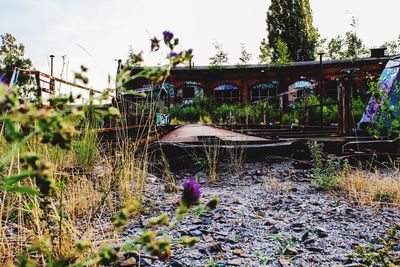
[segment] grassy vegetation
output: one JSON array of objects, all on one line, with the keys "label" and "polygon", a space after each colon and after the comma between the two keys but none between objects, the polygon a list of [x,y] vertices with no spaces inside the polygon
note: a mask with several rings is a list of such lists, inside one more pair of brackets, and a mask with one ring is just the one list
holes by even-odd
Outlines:
[{"label": "grassy vegetation", "polygon": [[[51,98],[52,109],[47,109],[32,103],[19,101],[17,90],[0,84],[1,119],[0,159],[0,266],[8,263],[20,266],[86,266],[103,265],[108,266],[117,258],[117,252],[107,244],[120,242],[120,227],[127,223],[129,217],[139,212],[146,188],[146,181],[150,175],[151,165],[149,146],[151,133],[155,130],[155,116],[159,98],[146,103],[146,112],[139,109],[140,124],[145,130],[134,140],[128,138],[127,129],[127,117],[122,108],[112,107],[105,112],[95,111],[92,105],[93,99],[86,105],[78,108],[67,104],[75,102],[73,96]],[[145,68],[137,75],[156,83],[163,83],[169,74],[169,70],[173,65],[188,61],[191,56],[191,49],[172,57],[168,57],[169,66],[156,68]],[[101,117],[113,117],[118,130],[117,141],[107,144],[100,140],[95,129],[101,122]],[[147,231],[142,235],[148,234],[153,238],[142,246],[153,255],[164,259],[170,256],[169,242],[158,240],[159,232]],[[120,90],[124,90],[123,85],[136,77],[131,77],[130,70],[122,70],[117,80]],[[171,32],[164,32],[164,43],[171,52],[177,43]],[[109,94],[105,92],[97,101],[102,101]],[[164,222],[154,219],[153,227]],[[84,72],[74,76],[87,79]],[[160,45],[153,40],[152,49]],[[194,244],[193,240],[186,238],[187,244]],[[215,200],[210,207],[215,207]],[[204,210],[210,209],[206,204]]]},{"label": "grassy vegetation", "polygon": [[332,190],[337,188],[339,181],[343,178],[344,174],[348,167],[347,162],[342,163],[332,155],[325,156],[323,153],[323,149],[322,144],[315,142],[310,145],[311,156],[313,161],[313,167],[312,172],[315,183],[315,187],[319,190]]},{"label": "grassy vegetation", "polygon": [[371,172],[358,169],[351,169],[345,173],[345,174],[338,184],[339,188],[360,204],[365,204],[372,205],[382,203],[400,205],[400,178],[398,173],[392,173],[376,170]]}]

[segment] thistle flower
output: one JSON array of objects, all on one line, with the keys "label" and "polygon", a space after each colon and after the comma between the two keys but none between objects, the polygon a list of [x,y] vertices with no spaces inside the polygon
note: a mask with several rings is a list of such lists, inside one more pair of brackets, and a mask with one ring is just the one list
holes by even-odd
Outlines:
[{"label": "thistle flower", "polygon": [[192,54],[193,53],[193,49],[189,49],[185,52],[187,52],[187,54]]},{"label": "thistle flower", "polygon": [[170,58],[174,58],[178,56],[179,55],[175,52],[171,52],[169,55]]},{"label": "thistle flower", "polygon": [[197,203],[200,198],[201,194],[200,185],[193,179],[187,179],[183,184],[183,193],[181,201],[186,207],[190,207],[193,205]]},{"label": "thistle flower", "polygon": [[171,32],[169,31],[164,31],[163,33],[163,37],[164,41],[166,44],[170,43],[170,42],[174,36],[175,35]]},{"label": "thistle flower", "polygon": [[159,50],[160,46],[159,44],[160,40],[159,40],[155,37],[151,39],[150,38],[151,44],[151,51],[154,52]]}]

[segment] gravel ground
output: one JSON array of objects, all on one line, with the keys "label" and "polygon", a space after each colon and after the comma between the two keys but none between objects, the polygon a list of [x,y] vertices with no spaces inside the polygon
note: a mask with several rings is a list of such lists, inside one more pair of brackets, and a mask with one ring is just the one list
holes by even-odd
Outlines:
[{"label": "gravel ground", "polygon": [[[121,265],[126,266],[148,266],[320,266],[355,266],[348,257],[352,246],[375,241],[380,235],[400,221],[400,214],[398,209],[390,207],[381,207],[361,206],[351,202],[342,195],[317,191],[312,186],[312,177],[309,170],[295,169],[290,161],[283,162],[247,163],[240,171],[220,177],[217,185],[211,185],[205,181],[204,173],[179,172],[176,176],[179,183],[188,178],[198,176],[200,180],[204,199],[209,199],[213,196],[218,196],[221,201],[216,210],[199,216],[187,216],[172,232],[171,237],[178,238],[185,235],[196,236],[201,240],[195,247],[190,249],[177,245],[173,249],[173,254],[170,262],[164,262],[147,257],[139,259],[128,253],[121,254]],[[164,194],[162,187],[155,182],[152,186],[148,196],[147,209],[143,216],[144,222],[148,217],[156,216],[163,212],[173,214],[180,195],[174,194]],[[125,228],[123,235],[127,238],[134,238],[142,229],[138,222],[133,222]]]}]

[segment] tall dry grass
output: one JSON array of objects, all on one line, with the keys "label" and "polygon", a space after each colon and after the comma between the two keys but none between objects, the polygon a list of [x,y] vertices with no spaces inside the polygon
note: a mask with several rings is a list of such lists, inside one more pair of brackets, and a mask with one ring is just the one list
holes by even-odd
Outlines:
[{"label": "tall dry grass", "polygon": [[[57,187],[53,195],[44,199],[39,196],[16,194],[0,191],[0,266],[17,262],[18,256],[29,251],[29,247],[33,244],[48,240],[51,253],[54,258],[70,253],[80,239],[84,239],[95,244],[119,241],[119,233],[114,230],[111,223],[111,217],[121,208],[136,200],[142,201],[146,190],[146,180],[151,169],[148,149],[151,138],[156,128],[153,118],[155,114],[156,107],[155,103],[150,103],[148,118],[142,115],[140,122],[144,130],[132,139],[128,134],[128,127],[123,113],[117,124],[118,133],[115,142],[107,144],[101,142],[94,131],[86,131],[80,136],[74,139],[71,150],[63,150],[57,147],[41,143],[35,140],[22,147],[20,152],[4,170],[0,177],[5,177],[22,171],[19,155],[25,152],[35,152],[43,159],[51,162],[54,168],[53,177],[56,181]],[[0,136],[0,160],[12,146],[6,142]],[[46,266],[46,260],[31,253],[30,256],[36,260],[38,266]],[[25,183],[35,188],[34,179],[26,179]],[[95,246],[86,253],[94,252]]]},{"label": "tall dry grass", "polygon": [[339,188],[353,199],[361,204],[367,204],[372,205],[382,203],[390,203],[396,205],[400,205],[400,172],[388,171],[386,172],[378,170],[372,171],[367,171],[356,169],[349,169],[339,181]]}]

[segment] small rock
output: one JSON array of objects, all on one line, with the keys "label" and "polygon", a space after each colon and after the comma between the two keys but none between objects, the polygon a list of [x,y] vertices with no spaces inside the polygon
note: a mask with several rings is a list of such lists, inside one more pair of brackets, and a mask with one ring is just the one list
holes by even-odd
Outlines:
[{"label": "small rock", "polygon": [[285,255],[295,255],[299,254],[299,252],[296,248],[290,247],[285,250]]},{"label": "small rock", "polygon": [[216,242],[212,244],[210,250],[212,252],[221,252],[222,250],[222,245],[220,243]]},{"label": "small rock", "polygon": [[129,267],[136,266],[137,262],[136,258],[132,257],[131,258],[127,258],[129,259],[122,261],[124,262],[121,262],[120,266],[125,267]]},{"label": "small rock", "polygon": [[385,248],[385,246],[380,244],[375,244],[373,245],[375,250],[380,250],[384,248]]},{"label": "small rock", "polygon": [[322,228],[318,228],[317,227],[316,232],[319,238],[324,238],[328,237],[328,234],[326,229]]},{"label": "small rock", "polygon": [[280,265],[280,266],[285,267],[290,265],[290,262],[288,258],[284,256],[281,256],[278,261]]},{"label": "small rock", "polygon": [[297,223],[294,223],[290,226],[293,228],[303,228],[304,227],[303,223],[299,222],[295,222]]},{"label": "small rock", "polygon": [[309,232],[307,230],[301,237],[301,241],[303,242],[307,240],[309,236]]},{"label": "small rock", "polygon": [[315,243],[315,240],[313,239],[307,239],[302,242],[306,245]]},{"label": "small rock", "polygon": [[173,267],[184,267],[185,265],[177,260],[173,260],[170,262],[170,266]]},{"label": "small rock", "polygon": [[338,262],[347,263],[351,260],[349,258],[341,255],[337,255],[339,256],[334,256],[332,259],[332,260]]},{"label": "small rock", "polygon": [[237,266],[241,266],[241,263],[242,265],[241,259],[237,258],[235,259],[233,259],[228,261],[228,265]]},{"label": "small rock", "polygon": [[281,229],[275,225],[274,225],[270,227],[269,230],[272,234],[276,234],[280,232]]},{"label": "small rock", "polygon": [[276,221],[275,221],[271,219],[267,219],[264,224],[264,226],[271,226],[276,224]]},{"label": "small rock", "polygon": [[319,247],[311,246],[306,246],[305,248],[310,251],[315,252],[323,252],[324,250]]},{"label": "small rock", "polygon": [[191,231],[189,232],[191,236],[195,237],[202,236],[202,232],[199,230],[193,230],[195,231]]},{"label": "small rock", "polygon": [[234,249],[232,253],[235,255],[240,256],[242,254],[242,250],[238,248]]},{"label": "small rock", "polygon": [[222,217],[223,216],[219,214],[215,214],[213,217],[213,220],[216,221],[220,220]]},{"label": "small rock", "polygon": [[207,235],[205,236],[204,237],[204,241],[210,243],[214,241],[213,237],[211,235]]},{"label": "small rock", "polygon": [[323,241],[319,242],[318,242],[317,246],[323,250],[325,250],[327,248],[327,244]]},{"label": "small rock", "polygon": [[211,225],[212,224],[212,220],[207,218],[205,218],[204,220],[203,218],[202,224],[205,225]]}]

